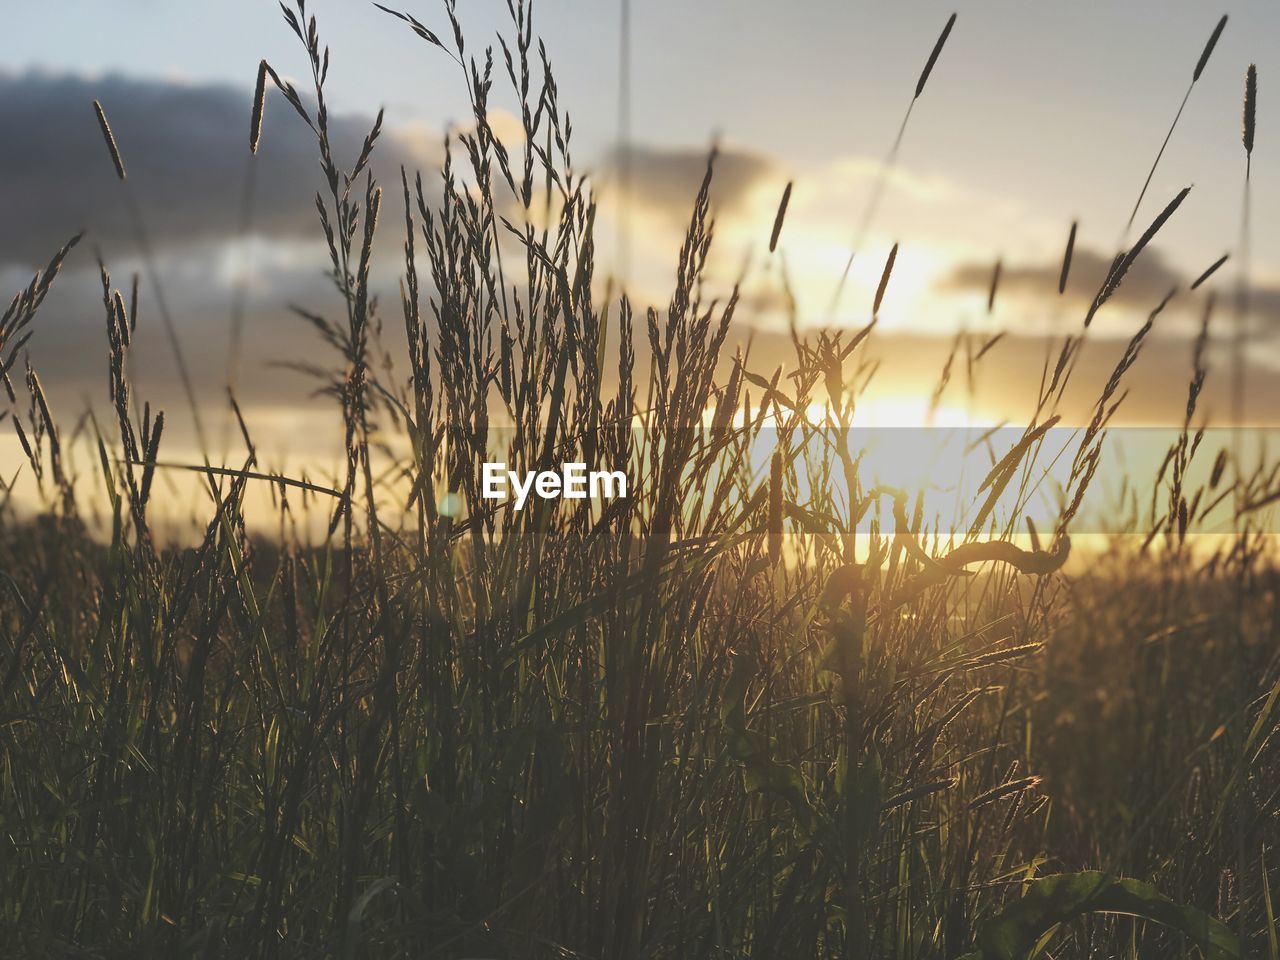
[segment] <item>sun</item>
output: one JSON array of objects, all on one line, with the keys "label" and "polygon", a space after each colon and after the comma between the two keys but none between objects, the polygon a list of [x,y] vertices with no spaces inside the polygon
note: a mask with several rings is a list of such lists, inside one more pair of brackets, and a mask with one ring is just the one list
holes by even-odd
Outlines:
[{"label": "sun", "polygon": [[[979,439],[990,431],[991,420],[980,411],[945,400],[934,404],[932,397],[923,393],[884,393],[874,391],[860,396],[849,431],[849,448],[858,462],[862,488],[901,491],[913,500],[922,496],[926,512],[948,531],[962,528],[963,505],[976,498],[991,462]],[[814,404],[808,412],[812,423],[828,423],[826,405]],[[890,523],[887,515],[880,520]]]},{"label": "sun", "polygon": [[853,425],[859,428],[963,428],[984,426],[983,418],[974,412],[952,402],[944,400],[935,405],[930,398],[921,394],[889,394],[869,393],[859,398],[854,414]]}]

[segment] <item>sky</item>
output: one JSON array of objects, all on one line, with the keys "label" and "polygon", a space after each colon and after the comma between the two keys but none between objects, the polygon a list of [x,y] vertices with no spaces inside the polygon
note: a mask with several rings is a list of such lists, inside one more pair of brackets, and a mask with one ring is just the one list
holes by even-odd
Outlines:
[{"label": "sky", "polygon": [[[1194,188],[1097,324],[1099,376],[1161,295],[1238,245],[1244,165],[1240,133],[1244,68],[1257,63],[1261,90],[1252,183],[1253,223],[1250,267],[1259,332],[1250,348],[1257,402],[1280,420],[1280,356],[1266,332],[1280,319],[1280,227],[1266,214],[1280,199],[1268,80],[1280,74],[1280,8],[1267,0],[1213,4],[1164,0],[1047,4],[1019,2],[895,3],[632,0],[630,292],[642,302],[664,303],[679,239],[711,142],[721,144],[715,201],[721,225],[713,268],[728,279],[748,260],[755,267],[743,323],[777,339],[783,257],[806,323],[862,324],[889,245],[902,244],[878,339],[892,390],[908,394],[937,377],[957,329],[1008,336],[989,362],[1001,364],[993,391],[1034,388],[1047,338],[1073,328],[1122,238],[1122,229],[1215,22],[1224,11],[1231,18],[1164,154],[1130,237],[1184,186]],[[15,292],[68,234],[89,230],[40,318],[31,351],[56,402],[69,410],[104,401],[99,254],[120,282],[144,264],[88,105],[99,98],[111,117],[155,254],[155,269],[193,362],[203,402],[221,404],[231,303],[240,284],[247,291],[246,360],[236,374],[241,400],[282,450],[335,441],[303,378],[283,367],[324,356],[286,307],[325,302],[311,194],[320,182],[312,142],[278,95],[269,100],[250,231],[240,225],[251,90],[260,57],[288,76],[305,72],[303,56],[273,1],[233,0],[202,4],[164,0],[61,0],[9,9],[0,54],[0,284]],[[328,86],[339,143],[352,153],[380,107],[387,124],[374,169],[388,180],[402,164],[430,175],[441,162],[443,133],[469,116],[458,65],[371,4],[352,0],[310,0],[334,59]],[[620,1],[541,0],[534,9],[574,130],[576,161],[595,177],[609,219],[617,193]],[[854,262],[851,287],[836,316],[826,306],[925,59],[952,9],[958,22],[911,117],[881,205]],[[1135,371],[1177,410],[1202,301],[1188,295],[1162,322],[1150,361]],[[146,278],[136,362],[141,382],[161,401],[181,403]],[[504,0],[461,0],[469,54],[511,29]],[[1077,266],[1066,298],[1052,296],[1070,222],[1078,219]],[[796,183],[777,258],[763,250],[783,186]],[[442,3],[398,0],[432,29],[449,34]],[[379,283],[394,296],[397,237],[388,234]],[[990,271],[999,258],[1005,279],[995,312],[985,310]],[[1235,283],[1235,261],[1216,278],[1223,294]],[[606,235],[600,257],[620,268]],[[0,458],[16,449],[6,435]],[[505,92],[494,107],[513,108]]]},{"label": "sky", "polygon": [[[1224,240],[1233,237],[1242,157],[1239,103],[1245,64],[1257,62],[1264,83],[1280,53],[1280,8],[1264,0],[1216,5],[1162,0],[1041,4],[990,1],[956,4],[957,26],[904,145],[902,166],[917,176],[942,178],[1055,223],[1076,216],[1102,236],[1119,229],[1216,18],[1223,11],[1232,17],[1151,190],[1159,198],[1191,182],[1210,196],[1200,203]],[[781,4],[756,0],[636,0],[633,12],[633,128],[638,143],[679,148],[702,148],[714,134],[774,159],[785,174],[801,176],[850,158],[881,159],[890,141],[926,55],[950,8],[926,3],[813,2]],[[63,0],[56,4],[21,4],[10,14],[5,69],[96,77],[112,74],[196,84],[251,86],[260,56],[285,69],[302,67],[275,3],[265,0],[225,0],[217,4],[170,3],[163,0]],[[361,0],[311,0],[334,51],[332,95],[336,110],[368,114],[386,106],[391,125],[420,124],[433,132],[466,115],[455,66],[396,22]],[[619,7],[617,0],[541,0],[534,9],[576,125],[584,161],[603,155],[616,137]],[[468,33],[477,46],[507,26],[503,0],[470,0],[461,4]],[[440,2],[419,0],[406,8],[441,32],[446,24]],[[1194,257],[1201,230],[1170,240]],[[1260,206],[1276,187],[1262,167],[1257,187]]]}]

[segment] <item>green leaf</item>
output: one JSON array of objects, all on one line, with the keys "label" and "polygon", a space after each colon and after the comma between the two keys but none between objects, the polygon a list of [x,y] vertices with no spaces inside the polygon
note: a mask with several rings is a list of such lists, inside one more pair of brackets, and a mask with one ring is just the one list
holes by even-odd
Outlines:
[{"label": "green leaf", "polygon": [[751,792],[773,793],[780,796],[788,803],[802,836],[811,836],[816,823],[815,813],[808,799],[802,774],[796,766],[776,761],[766,755],[756,755],[744,760],[746,789]]},{"label": "green leaf", "polygon": [[1024,895],[983,926],[978,938],[979,949],[962,960],[1021,960],[1028,957],[1041,939],[1060,924],[1090,913],[1117,913],[1130,915],[1169,927],[1181,933],[1197,945],[1207,960],[1236,960],[1243,956],[1240,945],[1229,929],[1218,920],[1195,908],[1176,904],[1149,884],[1136,880],[1115,878],[1096,870],[1044,877],[1029,884]]},{"label": "green leaf", "polygon": [[794,766],[778,762],[766,756],[748,758],[745,762],[746,772],[746,786],[749,791],[774,791],[784,795],[793,792],[804,793],[804,783],[801,774]]}]

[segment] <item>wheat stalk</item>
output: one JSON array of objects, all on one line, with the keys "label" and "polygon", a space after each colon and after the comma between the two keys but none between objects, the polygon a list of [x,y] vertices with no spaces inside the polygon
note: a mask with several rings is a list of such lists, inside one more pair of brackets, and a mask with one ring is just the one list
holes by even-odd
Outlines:
[{"label": "wheat stalk", "polygon": [[1193,76],[1172,122],[1149,170],[1124,229],[1121,245],[1131,228],[1160,161],[1169,143],[1196,83],[1200,78],[1221,35],[1228,21],[1228,16],[1224,13],[1217,23],[1205,45],[1193,71]]},{"label": "wheat stalk", "polygon": [[848,257],[828,308],[828,313],[834,314],[838,308],[856,253],[861,247],[880,204],[889,177],[895,166],[907,126],[914,107],[920,98],[957,19],[957,14],[952,12],[932,49],[919,77],[911,100],[905,112],[894,140],[883,163],[851,244]]}]

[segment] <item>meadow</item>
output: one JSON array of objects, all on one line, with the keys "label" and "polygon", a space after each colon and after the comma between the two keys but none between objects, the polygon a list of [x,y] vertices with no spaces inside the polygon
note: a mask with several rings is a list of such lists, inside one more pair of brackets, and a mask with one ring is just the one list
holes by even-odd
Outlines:
[{"label": "meadow", "polygon": [[[870,376],[877,311],[894,282],[892,253],[862,327],[830,330],[792,318],[786,364],[762,369],[732,335],[745,309],[735,289],[712,295],[714,150],[690,215],[668,304],[641,310],[605,283],[595,259],[596,200],[571,156],[571,129],[525,2],[510,0],[511,28],[496,51],[469,48],[448,4],[444,37],[405,13],[387,23],[420,36],[426,55],[456,59],[475,114],[440,170],[373,180],[381,119],[356,157],[333,154],[325,102],[330,51],[302,1],[282,9],[305,92],[264,60],[246,116],[250,151],[268,146],[274,124],[307,124],[317,143],[318,230],[330,251],[330,312],[302,318],[334,355],[320,385],[346,438],[344,468],[331,478],[281,476],[260,463],[252,424],[229,399],[245,459],[185,464],[208,494],[194,541],[170,544],[152,530],[166,420],[131,383],[128,358],[136,337],[174,335],[170,319],[102,265],[105,405],[75,424],[57,423],[26,341],[66,259],[86,254],[73,240],[16,295],[0,323],[6,430],[17,431],[28,462],[14,466],[40,482],[38,516],[0,500],[0,948],[10,957],[865,958],[1280,957],[1274,911],[1280,788],[1275,734],[1280,681],[1275,559],[1264,518],[1280,496],[1279,467],[1209,446],[1197,400],[1207,377],[1212,298],[1170,409],[1173,441],[1157,470],[1128,478],[1143,505],[1126,530],[1084,558],[1070,538],[1136,361],[1167,298],[1128,343],[1073,438],[1052,524],[1028,522],[1025,506],[1044,481],[1045,447],[1090,324],[1187,194],[1167,198],[1115,260],[1088,313],[1047,358],[1032,419],[984,447],[984,483],[946,524],[928,512],[919,493],[870,483],[848,437]],[[483,497],[480,464],[494,459],[522,473],[573,463],[628,466],[629,497],[527,502],[521,510]],[[372,288],[375,237],[391,233],[404,242],[399,297]],[[525,136],[506,146],[488,123],[491,90],[515,95]],[[274,535],[251,531],[245,505],[251,488],[271,491]],[[107,162],[126,180],[129,151],[111,135],[109,105],[97,109]],[[1197,547],[1200,520],[1226,505],[1231,534]],[[1256,75],[1248,73],[1242,165],[1252,156]],[[786,196],[761,238],[785,244]],[[918,99],[946,43],[949,22],[919,76]],[[71,470],[71,446],[90,451],[91,470]],[[1216,264],[1197,283],[1199,298],[1223,280]]]}]

